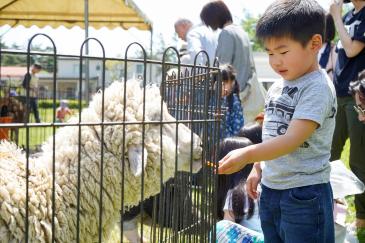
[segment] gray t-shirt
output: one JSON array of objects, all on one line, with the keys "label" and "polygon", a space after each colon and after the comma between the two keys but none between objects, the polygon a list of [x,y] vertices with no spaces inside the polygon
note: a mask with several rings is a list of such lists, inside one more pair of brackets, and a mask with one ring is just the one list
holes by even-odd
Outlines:
[{"label": "gray t-shirt", "polygon": [[329,182],[330,168],[329,162],[331,145],[332,138],[335,125],[335,117],[337,104],[334,86],[324,70],[317,70],[303,76],[295,80],[289,81],[281,80],[274,83],[269,89],[265,103],[265,113],[262,137],[264,141],[280,135],[285,134],[291,120],[296,119],[312,120],[319,125],[313,134],[298,148],[293,152],[273,160],[262,162],[262,183],[269,188],[281,190],[286,189]]}]

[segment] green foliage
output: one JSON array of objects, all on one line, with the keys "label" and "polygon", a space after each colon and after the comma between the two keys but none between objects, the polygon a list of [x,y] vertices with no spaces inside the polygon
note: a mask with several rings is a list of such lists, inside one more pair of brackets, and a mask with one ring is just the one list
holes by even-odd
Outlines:
[{"label": "green foliage", "polygon": [[[38,104],[39,108],[43,108],[47,109],[49,108],[53,108],[53,99],[41,99],[43,100],[38,100]],[[79,109],[79,100],[68,100],[68,107],[71,109]],[[60,106],[60,100],[56,100],[56,108]],[[82,106],[83,108],[86,107],[86,101],[82,101]]]},{"label": "green foliage", "polygon": [[[348,205],[348,210],[346,218],[346,222],[349,223],[351,223],[355,221],[356,219],[356,212],[354,202],[354,196],[352,195],[346,197],[346,201]],[[348,139],[341,154],[341,161],[343,161],[346,166],[346,167],[350,169],[349,164],[349,156],[350,146],[350,142]]]},{"label": "green foliage", "polygon": [[263,45],[257,40],[256,35],[256,25],[259,19],[259,17],[255,17],[248,12],[249,11],[244,10],[244,18],[241,23],[242,28],[246,31],[252,44],[252,47],[253,51],[263,51],[264,49]]},{"label": "green foliage", "polygon": [[[4,66],[25,66],[27,63],[27,55],[25,54],[2,54],[1,65]],[[30,57],[30,64],[38,63],[42,65],[43,69],[47,71],[48,72],[53,72],[54,70],[54,61],[53,56],[47,55],[37,55],[31,54]],[[49,47],[42,48],[41,46],[36,45],[31,47],[31,52],[36,52],[53,53],[53,48]],[[10,47],[3,43],[1,43],[1,49],[23,50],[22,49],[22,48],[16,44],[12,44]]]}]

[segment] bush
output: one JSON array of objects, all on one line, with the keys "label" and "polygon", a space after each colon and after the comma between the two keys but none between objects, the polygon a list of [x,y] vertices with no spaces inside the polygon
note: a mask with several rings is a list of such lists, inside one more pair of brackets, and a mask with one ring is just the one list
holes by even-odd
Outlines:
[{"label": "bush", "polygon": [[[39,98],[38,103],[39,108],[53,108],[53,99],[40,99]],[[68,100],[68,107],[71,109],[78,109],[79,107],[79,100]],[[60,106],[60,100],[56,100],[56,108]],[[82,108],[86,107],[86,103],[87,102],[83,101],[80,103],[82,104]]]},{"label": "bush", "polygon": [[[52,109],[53,107],[53,99],[38,99],[38,107],[47,109],[50,108]],[[79,107],[79,100],[75,99],[73,100],[68,100],[68,107],[71,109],[78,109]],[[26,97],[24,96],[16,96],[15,98],[17,99],[24,104],[26,103]],[[56,101],[56,108],[60,106],[60,101],[58,98]],[[82,108],[85,108],[86,106],[86,102],[84,101],[82,101]]]}]

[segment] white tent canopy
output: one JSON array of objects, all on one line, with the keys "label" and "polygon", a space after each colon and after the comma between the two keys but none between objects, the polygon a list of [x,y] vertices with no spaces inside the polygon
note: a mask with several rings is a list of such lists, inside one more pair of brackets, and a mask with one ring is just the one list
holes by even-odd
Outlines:
[{"label": "white tent canopy", "polygon": [[[0,26],[7,24],[13,27],[18,25],[22,25],[26,27],[30,27],[34,25],[40,27],[50,26],[54,28],[61,26],[69,28],[76,26],[85,28],[85,0],[0,0]],[[92,0],[88,2],[88,22],[86,25],[92,26],[96,29],[103,27],[112,28],[121,27],[125,29],[132,27],[142,30],[151,30],[152,23],[139,9],[132,0]]]}]

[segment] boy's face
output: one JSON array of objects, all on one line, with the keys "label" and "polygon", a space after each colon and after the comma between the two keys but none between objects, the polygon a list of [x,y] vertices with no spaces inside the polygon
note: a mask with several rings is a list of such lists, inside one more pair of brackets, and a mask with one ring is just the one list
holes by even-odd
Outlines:
[{"label": "boy's face", "polygon": [[289,81],[294,80],[306,74],[316,70],[319,68],[317,58],[318,51],[322,45],[321,35],[314,35],[305,47],[299,42],[287,37],[277,38],[271,38],[264,41],[264,45],[267,52],[269,56],[269,62],[274,71],[280,75],[284,79]]}]

